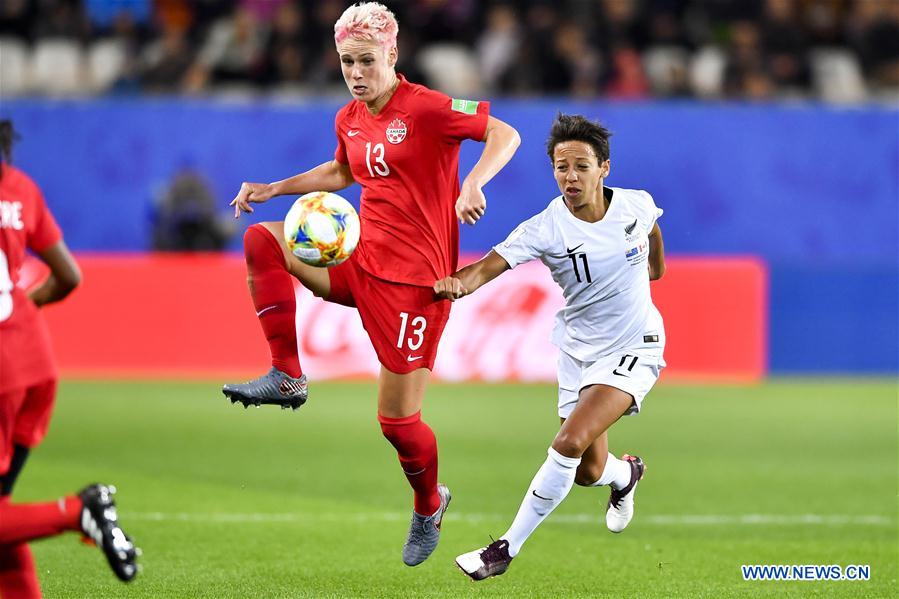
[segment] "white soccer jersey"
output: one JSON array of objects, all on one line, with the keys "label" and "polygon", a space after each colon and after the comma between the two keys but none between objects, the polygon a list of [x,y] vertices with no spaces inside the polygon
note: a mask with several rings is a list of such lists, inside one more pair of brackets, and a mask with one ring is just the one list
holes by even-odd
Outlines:
[{"label": "white soccer jersey", "polygon": [[664,345],[663,320],[651,300],[647,259],[649,252],[648,234],[663,211],[656,207],[650,194],[644,191],[606,187],[606,193],[612,192],[610,207],[602,220],[591,223],[576,218],[566,206],[562,196],[556,197],[545,210],[519,225],[503,242],[493,248],[512,267],[538,258],[550,269],[552,277],[562,289],[566,304],[557,314],[552,337],[553,343],[578,360],[591,362],[621,350]]}]

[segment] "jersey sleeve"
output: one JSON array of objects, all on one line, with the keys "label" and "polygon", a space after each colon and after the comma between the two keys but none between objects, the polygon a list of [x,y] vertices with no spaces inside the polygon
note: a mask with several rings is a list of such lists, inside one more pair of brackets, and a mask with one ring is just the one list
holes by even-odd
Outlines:
[{"label": "jersey sleeve", "polygon": [[40,191],[35,187],[33,191],[33,204],[35,211],[34,229],[28,232],[27,244],[30,249],[36,252],[40,252],[50,247],[58,242],[62,239],[62,232],[55,219],[46,204]]},{"label": "jersey sleeve", "polygon": [[486,101],[480,101],[461,99],[455,99],[434,90],[429,90],[424,99],[429,127],[440,132],[445,139],[461,142],[466,139],[471,139],[477,141],[483,141],[490,113],[490,103]]},{"label": "jersey sleeve", "polygon": [[347,154],[345,143],[340,133],[340,128],[339,126],[343,116],[343,109],[336,114],[334,126],[337,142],[337,146],[334,155],[334,159],[342,165],[347,165],[349,161]]},{"label": "jersey sleeve", "polygon": [[522,223],[512,231],[504,241],[493,247],[493,250],[509,264],[510,268],[514,268],[518,265],[537,259],[544,254],[547,243],[543,225],[544,221],[543,214],[539,214]]},{"label": "jersey sleeve", "polygon": [[646,220],[647,225],[646,231],[648,235],[652,230],[658,218],[663,215],[664,211],[656,206],[653,198],[647,191],[641,191],[640,195],[643,201],[642,203],[646,216],[645,220]]}]

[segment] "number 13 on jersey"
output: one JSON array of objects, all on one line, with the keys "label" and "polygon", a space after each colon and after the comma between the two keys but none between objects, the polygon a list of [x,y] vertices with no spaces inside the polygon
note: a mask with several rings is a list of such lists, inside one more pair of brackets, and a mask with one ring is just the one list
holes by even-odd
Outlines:
[{"label": "number 13 on jersey", "polygon": [[416,316],[410,320],[408,312],[401,312],[399,315],[401,320],[399,333],[397,343],[397,347],[402,349],[406,345],[408,349],[414,351],[420,348],[424,341],[424,332],[427,326],[427,320],[422,316]]},{"label": "number 13 on jersey", "polygon": [[371,142],[366,142],[366,166],[371,177],[380,176],[385,177],[390,174],[390,170],[385,160],[385,147],[383,143],[372,144]]}]

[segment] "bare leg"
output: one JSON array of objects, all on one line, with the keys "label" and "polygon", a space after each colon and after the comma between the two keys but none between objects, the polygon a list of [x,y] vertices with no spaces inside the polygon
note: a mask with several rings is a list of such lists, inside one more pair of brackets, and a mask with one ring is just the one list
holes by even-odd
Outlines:
[{"label": "bare leg", "polygon": [[[578,403],[571,415],[564,421],[548,452],[548,457],[533,479],[510,528],[500,539],[508,542],[508,556],[515,557],[527,539],[539,525],[566,497],[573,484],[584,453],[605,434],[607,429],[630,408],[633,400],[630,395],[618,389],[604,385],[594,385],[581,390]],[[599,448],[606,446],[604,440]]]},{"label": "bare leg", "polygon": [[552,444],[552,448],[563,456],[579,459],[595,441],[630,408],[633,402],[631,395],[619,389],[605,385],[592,385],[581,390],[578,403],[571,415],[563,423]]}]

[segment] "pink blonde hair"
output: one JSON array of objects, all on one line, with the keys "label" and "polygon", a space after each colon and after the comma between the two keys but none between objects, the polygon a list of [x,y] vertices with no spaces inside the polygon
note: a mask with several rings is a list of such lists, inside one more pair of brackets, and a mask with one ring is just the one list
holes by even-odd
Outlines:
[{"label": "pink blonde hair", "polygon": [[336,45],[347,39],[364,40],[374,41],[388,50],[396,46],[396,42],[398,31],[398,24],[395,16],[385,5],[375,2],[363,2],[351,6],[345,10],[334,26]]}]

